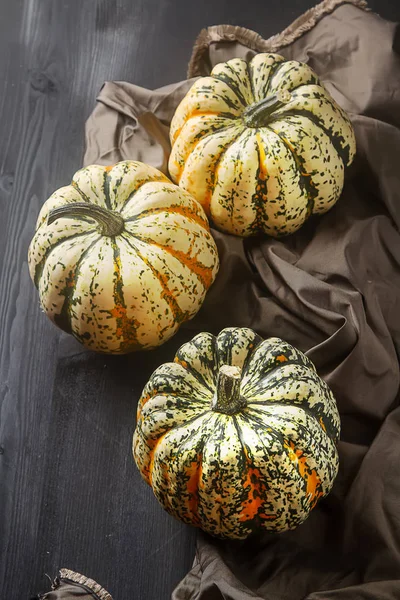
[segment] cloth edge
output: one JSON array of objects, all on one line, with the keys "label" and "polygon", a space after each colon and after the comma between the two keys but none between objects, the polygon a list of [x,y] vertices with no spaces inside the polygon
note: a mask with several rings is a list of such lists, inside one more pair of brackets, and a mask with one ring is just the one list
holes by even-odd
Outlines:
[{"label": "cloth edge", "polygon": [[83,585],[90,589],[101,600],[113,600],[111,595],[99,584],[95,581],[79,573],[64,568],[59,571],[59,579],[66,579],[78,584]]},{"label": "cloth edge", "polygon": [[367,11],[371,11],[366,0],[323,0],[322,2],[311,8],[297,18],[287,27],[279,33],[267,39],[262,38],[262,36],[254,31],[243,27],[226,24],[211,26],[201,30],[194,44],[187,72],[187,79],[204,75],[200,67],[203,57],[211,43],[223,41],[238,41],[258,52],[273,52],[292,43],[316,25],[323,17],[332,12],[341,5],[350,4]]}]

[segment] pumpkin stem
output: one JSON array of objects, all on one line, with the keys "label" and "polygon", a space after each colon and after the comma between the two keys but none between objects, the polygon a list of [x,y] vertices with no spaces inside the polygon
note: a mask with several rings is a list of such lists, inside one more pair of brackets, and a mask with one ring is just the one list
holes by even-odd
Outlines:
[{"label": "pumpkin stem", "polygon": [[98,229],[101,234],[112,237],[120,234],[124,229],[124,219],[119,213],[109,210],[97,205],[84,202],[78,202],[61,206],[51,210],[48,215],[47,220],[47,224],[50,224],[60,218],[71,218],[83,216],[88,217],[96,221],[99,225]]},{"label": "pumpkin stem", "polygon": [[246,404],[245,400],[240,394],[241,370],[239,367],[224,364],[220,368],[217,377],[216,393],[211,403],[211,409],[217,412],[221,412],[230,415],[232,415],[240,411]]},{"label": "pumpkin stem", "polygon": [[264,99],[247,107],[242,115],[245,125],[249,127],[259,127],[265,125],[268,121],[268,119],[272,113],[286,104],[293,98],[290,92],[286,90],[281,90],[275,94]]}]

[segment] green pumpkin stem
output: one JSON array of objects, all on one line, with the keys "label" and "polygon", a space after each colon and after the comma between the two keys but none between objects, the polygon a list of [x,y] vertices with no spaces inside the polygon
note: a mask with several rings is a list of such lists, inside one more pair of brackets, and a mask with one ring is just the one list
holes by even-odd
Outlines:
[{"label": "green pumpkin stem", "polygon": [[50,211],[47,218],[47,224],[51,224],[59,218],[73,218],[83,216],[96,220],[99,226],[99,232],[104,235],[112,237],[120,234],[124,229],[124,219],[119,213],[109,210],[97,205],[84,202],[77,202],[58,207]]},{"label": "green pumpkin stem", "polygon": [[249,127],[260,127],[264,125],[268,122],[269,118],[272,113],[286,104],[292,99],[292,95],[286,90],[281,90],[281,91],[247,107],[242,115],[245,125]]},{"label": "green pumpkin stem", "polygon": [[232,415],[240,411],[246,404],[245,400],[240,394],[241,370],[238,366],[222,365],[219,370],[217,377],[216,393],[211,403],[211,409],[217,412],[226,413],[224,414]]}]

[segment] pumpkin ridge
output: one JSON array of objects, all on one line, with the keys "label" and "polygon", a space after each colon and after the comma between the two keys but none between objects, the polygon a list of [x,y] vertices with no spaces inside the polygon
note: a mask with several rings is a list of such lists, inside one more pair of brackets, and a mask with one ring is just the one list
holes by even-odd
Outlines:
[{"label": "pumpkin ridge", "polygon": [[[278,64],[287,61],[283,56],[269,52],[258,53],[258,57],[262,57],[263,61],[261,64],[257,64],[257,55],[253,56],[249,62],[248,61],[251,77],[251,83],[255,100],[258,101],[266,97],[266,91],[265,85],[269,85],[272,65],[274,65],[274,69],[272,71],[272,75],[275,71]],[[267,64],[268,70],[268,75],[267,78],[263,68],[265,66],[264,62],[272,59],[272,64]]]},{"label": "pumpkin ridge", "polygon": [[84,201],[90,204],[91,204],[91,202],[89,198],[82,189],[81,189],[76,181],[72,180],[71,184],[70,184],[80,195]]},{"label": "pumpkin ridge", "polygon": [[[95,229],[83,231],[60,239],[50,245],[40,261],[35,267],[34,283],[37,289],[38,288],[39,280],[42,275],[46,262],[52,251],[60,245],[66,241],[73,240],[81,236],[86,235],[97,232],[98,231]],[[94,223],[90,219],[90,224]],[[80,221],[83,219],[76,219]]]},{"label": "pumpkin ridge", "polygon": [[[210,333],[203,333],[205,332],[195,335],[189,342],[182,345],[177,351],[174,358],[174,362],[179,364],[185,368],[192,375],[213,394],[215,390],[215,382],[217,374],[217,369],[212,367],[216,359],[216,337]],[[196,356],[196,352],[202,352],[203,348],[201,343],[205,336],[207,335],[209,339],[211,348],[206,349],[211,351],[211,355],[201,354],[199,357],[199,362],[207,369],[209,369],[212,380],[211,388],[202,374],[202,373],[193,367],[190,362],[191,357],[185,353],[190,353],[189,347]]]},{"label": "pumpkin ridge", "polygon": [[[185,493],[187,489],[189,494],[185,501],[185,507],[189,513],[189,520],[186,522],[190,523],[190,513],[193,515],[194,519],[191,523],[196,526],[200,526],[201,522],[199,514],[199,508],[201,511],[201,501],[199,491],[203,468],[203,458],[204,448],[207,442],[208,434],[207,429],[202,435],[197,445],[194,450],[196,460],[190,462],[191,466],[195,465],[192,474],[186,472],[185,474],[189,477],[189,481],[185,482]],[[211,420],[211,416],[205,423],[208,424]],[[182,444],[178,444],[177,450],[179,450]]]},{"label": "pumpkin ridge", "polygon": [[[301,405],[296,405],[296,408],[302,409],[304,413],[311,418],[317,421],[319,426],[323,430],[325,434],[332,443],[335,444],[335,440],[322,426],[319,418],[314,415],[309,411],[305,410]],[[262,428],[265,428],[265,423],[257,415],[246,412],[245,418],[254,422]],[[274,420],[286,422],[293,425],[293,420],[289,417],[283,415],[270,413]],[[306,438],[309,438],[311,434],[305,425],[296,421],[296,426],[302,433]],[[268,433],[278,438],[282,438],[282,434],[271,426],[271,431],[268,431]],[[320,452],[323,452],[328,457],[330,455],[322,448],[320,448]],[[248,406],[251,407],[252,403],[248,402]]]},{"label": "pumpkin ridge", "polygon": [[[244,440],[240,426],[235,415],[232,416],[243,452],[245,465],[242,471],[242,480],[244,470],[246,474],[245,480],[242,484],[244,493],[242,499],[242,508],[239,517],[239,521],[244,524],[248,524],[253,529],[253,520],[259,518],[269,520],[276,520],[279,515],[273,514],[260,516],[260,510],[265,510],[265,503],[262,498],[266,495],[268,489],[265,484],[260,481],[260,470],[255,466],[254,462],[250,457],[249,450]],[[250,489],[246,494],[246,487],[250,487]]]},{"label": "pumpkin ridge", "polygon": [[[230,123],[225,125],[222,123],[220,127],[216,126],[214,130],[202,136],[198,135],[199,136],[195,143],[188,150],[183,158],[183,166],[179,165],[179,173],[176,179],[177,184],[179,185],[180,180],[182,177],[184,171],[185,165],[193,151],[196,149],[199,143],[220,132],[227,129],[232,128],[236,128],[240,125]],[[185,123],[189,123],[191,118],[198,115],[196,114],[189,117]]]},{"label": "pumpkin ridge", "polygon": [[267,85],[263,93],[264,97],[266,97],[270,91],[272,80],[273,78],[277,73],[283,66],[287,61],[286,58],[285,60],[278,62],[271,66],[270,71],[268,76],[268,80]]},{"label": "pumpkin ridge", "polygon": [[[296,376],[296,382],[309,383],[318,387],[323,397],[323,402],[315,402],[313,406],[305,406],[293,400],[288,400],[292,405],[303,409],[306,415],[309,411],[314,411],[320,426],[324,429],[328,436],[337,443],[339,436],[337,431],[338,427],[334,419],[333,399],[326,386],[321,386],[316,377],[313,377],[303,374],[300,376]],[[279,380],[272,380],[271,384],[262,389],[260,393],[264,393],[271,389],[278,387],[283,383],[293,378],[293,374],[288,374],[287,378]],[[253,406],[266,404],[266,406],[281,403],[281,400],[264,401],[250,400],[248,404]],[[253,387],[248,390],[245,389],[243,393],[246,398],[251,398],[253,394],[257,394],[257,390]],[[305,402],[309,401],[310,396],[304,398]],[[324,418],[323,422],[321,424],[321,418]]]},{"label": "pumpkin ridge", "polygon": [[[181,424],[172,426],[168,431],[169,432],[181,428],[185,428],[189,425],[193,425],[198,418],[206,417],[204,424],[208,424],[214,418],[214,413],[207,410],[182,423]],[[179,454],[181,449],[185,444],[191,440],[191,436],[189,432],[186,437],[179,442],[174,448],[174,453]],[[208,432],[206,431],[203,435],[202,440],[205,439]]]},{"label": "pumpkin ridge", "polygon": [[208,222],[205,217],[200,216],[198,213],[191,211],[189,207],[180,205],[173,205],[168,207],[162,207],[152,208],[146,209],[137,215],[125,219],[125,222],[131,222],[138,221],[149,216],[162,213],[169,213],[178,214],[186,218],[195,222],[201,226],[209,232],[209,227]]},{"label": "pumpkin ridge", "polygon": [[[214,488],[217,495],[218,501],[215,502],[217,509],[215,519],[216,525],[219,531],[224,531],[226,517],[229,521],[229,507],[224,507],[223,497],[224,495],[223,483],[221,486],[221,469],[217,468],[215,473]],[[218,439],[224,439],[226,432],[226,423],[222,417],[222,415],[214,412],[216,420],[215,432]],[[221,450],[219,444],[216,448],[218,454],[214,457],[217,463],[221,460]],[[204,517],[204,510],[202,505],[205,504],[207,509],[207,504],[204,500],[200,505]],[[212,533],[210,530],[208,533]]]},{"label": "pumpkin ridge", "polygon": [[262,227],[263,222],[267,223],[269,219],[265,209],[267,204],[263,199],[267,197],[268,191],[268,173],[265,165],[262,161],[266,159],[266,153],[263,145],[261,141],[258,128],[255,130],[256,148],[259,165],[256,174],[256,189],[252,197],[252,201],[256,208],[256,218],[250,226],[252,228]]},{"label": "pumpkin ridge", "polygon": [[[321,83],[317,75],[315,73],[314,75],[310,73],[311,79],[310,81],[306,82],[299,83],[299,84],[289,88],[287,89],[291,92],[292,92],[299,89],[300,87],[310,85],[318,85],[322,87]],[[292,61],[297,63],[293,65],[285,72],[284,77],[286,78],[287,75],[293,70],[298,69],[301,64],[296,61]],[[285,61],[281,64],[283,65],[288,63],[286,62],[293,62],[291,61]],[[279,87],[279,85],[283,82],[279,82],[277,87]]]},{"label": "pumpkin ridge", "polygon": [[[295,402],[291,399],[285,399],[287,400],[269,401],[252,401],[247,400],[247,405],[250,409],[253,406],[262,405],[266,407],[271,406],[294,406],[303,411],[307,415],[317,421],[319,425],[328,437],[335,442],[334,431],[329,431],[334,429],[327,416],[323,412],[323,407],[317,404],[318,410],[313,413],[313,409],[300,403]],[[274,415],[274,418],[291,421],[286,417],[282,415]],[[321,417],[325,417],[322,426]],[[326,426],[326,421],[328,420],[329,427]]]},{"label": "pumpkin ridge", "polygon": [[[322,483],[317,474],[315,469],[311,469],[307,463],[307,459],[302,449],[298,449],[294,441],[290,439],[289,440],[272,428],[267,433],[277,439],[281,446],[289,462],[287,463],[296,475],[293,479],[300,493],[304,493],[304,485],[306,485],[306,493],[308,493],[309,483],[309,478],[315,476],[321,485]],[[270,452],[267,447],[266,447],[257,427],[256,434],[261,444],[266,449],[268,456]],[[258,425],[257,418],[254,418],[250,415],[241,415],[241,418],[244,418],[248,421],[255,421]],[[314,506],[319,498],[323,496],[323,492],[321,492],[315,499]],[[265,429],[265,423],[260,422],[261,427]],[[281,472],[279,464],[275,467]],[[295,460],[298,459],[302,458],[302,462]],[[309,475],[310,477],[305,478],[305,475]],[[297,468],[296,464],[299,464],[299,468]]]},{"label": "pumpkin ridge", "polygon": [[[155,395],[169,396],[170,395],[174,397],[177,394],[186,401],[190,399],[187,395],[176,389],[175,383],[181,381],[185,370],[182,364],[173,362],[169,362],[156,369],[149,380],[147,392],[139,401],[138,410],[147,403],[148,400]],[[191,388],[196,387],[190,390],[190,397],[197,396],[197,400],[192,400],[192,402],[199,402],[208,406],[211,399],[210,390],[205,391],[197,387],[198,382],[194,377],[195,381],[195,386],[190,385]],[[200,401],[198,397],[199,393],[202,396]]]},{"label": "pumpkin ridge", "polygon": [[[132,244],[126,235],[121,235],[125,241],[139,257],[143,262],[151,271],[160,284],[163,291],[161,295],[166,301],[170,308],[174,318],[174,321],[179,324],[187,320],[188,316],[187,312],[182,311],[174,297],[172,295],[166,283],[166,277],[159,272],[151,263],[148,259],[144,257],[140,251],[135,247]],[[163,331],[159,334],[162,335]]]},{"label": "pumpkin ridge", "polygon": [[107,312],[116,320],[117,325],[115,334],[118,339],[122,339],[120,346],[122,354],[130,349],[130,348],[141,345],[137,337],[137,328],[143,324],[133,317],[127,317],[127,307],[124,297],[123,286],[124,288],[121,266],[120,251],[114,237],[110,242],[113,250],[114,274],[114,287],[113,294],[115,307]]},{"label": "pumpkin ridge", "polygon": [[202,263],[198,261],[195,257],[188,256],[184,251],[177,250],[169,246],[165,246],[156,242],[155,241],[140,235],[134,234],[136,238],[144,243],[147,243],[156,247],[168,253],[188,268],[192,272],[196,275],[200,282],[207,291],[213,282],[212,267],[207,267]]},{"label": "pumpkin ridge", "polygon": [[208,189],[207,192],[203,207],[207,214],[211,214],[211,203],[213,194],[215,190],[219,164],[223,158],[228,149],[237,141],[241,135],[245,133],[244,129],[239,131],[236,136],[232,139],[226,145],[222,150],[215,162],[213,163],[210,178],[209,184],[207,186]]},{"label": "pumpkin ridge", "polygon": [[238,87],[234,82],[227,74],[220,73],[211,75],[213,78],[226,84],[237,97],[245,108],[248,104],[242,93]]},{"label": "pumpkin ridge", "polygon": [[[259,335],[245,327],[240,328],[226,327],[215,337],[216,344],[215,349],[217,366],[216,367],[216,374],[220,367],[224,364],[232,365],[232,347],[236,345],[240,339],[241,335],[249,332],[255,336],[252,339],[246,338],[247,344],[246,350],[247,352],[243,365],[241,367],[243,371],[248,362],[251,358],[253,353],[263,341]],[[221,359],[221,350],[224,350],[225,354]]]},{"label": "pumpkin ridge", "polygon": [[[265,422],[264,422],[258,417],[256,415],[250,414],[246,411],[244,411],[240,414],[240,418],[249,423],[253,422],[260,426],[262,431],[266,429]],[[278,442],[282,443],[282,435],[270,426],[267,430],[268,435],[275,438]],[[270,449],[267,448],[264,443],[262,438],[259,434],[258,427],[256,431],[259,438],[262,444],[266,450],[268,455],[270,453]]]},{"label": "pumpkin ridge", "polygon": [[[213,414],[207,411],[179,425],[171,427],[166,433],[164,437],[168,435],[171,432],[180,428],[186,428],[194,424],[197,419],[204,418],[202,425],[206,431],[203,433],[198,445],[195,450],[197,454],[204,449],[208,433],[206,427],[207,424],[209,424],[213,417]],[[182,449],[187,443],[191,441],[192,437],[192,431],[189,431],[186,436],[182,439],[180,441],[177,445],[173,446],[173,453],[170,452],[168,458],[175,455],[180,455],[185,452]],[[198,513],[194,516],[198,518]],[[185,499],[185,505],[186,503],[186,497]]]},{"label": "pumpkin ridge", "polygon": [[235,332],[223,330],[224,331],[220,332],[216,338],[216,348],[217,364],[217,368],[216,372],[218,373],[220,367],[224,364],[232,365],[232,347],[228,345],[228,351],[226,355],[225,359],[220,360],[219,351],[218,353],[219,346],[219,342],[221,342],[221,346],[224,347],[225,338],[229,336],[235,335]]},{"label": "pumpkin ridge", "polygon": [[348,165],[350,158],[350,144],[342,145],[345,141],[343,136],[329,131],[318,117],[312,113],[304,109],[289,109],[287,110],[283,109],[284,112],[280,113],[278,117],[295,116],[300,115],[310,120],[327,135],[331,142],[340,159],[343,161],[344,165]]},{"label": "pumpkin ridge", "polygon": [[[322,489],[322,482],[317,473],[316,469],[311,469],[307,462],[308,458],[305,454],[303,450],[297,448],[296,444],[291,440],[289,441],[285,439],[283,445],[287,456],[293,467],[299,474],[306,486],[307,501],[310,503],[310,507],[313,508],[320,498],[324,496]],[[311,499],[308,497],[311,493]]]},{"label": "pumpkin ridge", "polygon": [[174,359],[174,361],[182,366],[202,385],[208,389],[211,393],[214,391],[207,383],[200,373],[194,369],[187,363],[183,364],[179,359],[177,355],[176,355]]},{"label": "pumpkin ridge", "polygon": [[109,172],[105,168],[103,175],[103,181],[102,190],[104,195],[106,206],[111,212],[112,209],[111,205],[110,192],[110,179]]},{"label": "pumpkin ridge", "polygon": [[[272,382],[271,380],[271,384],[261,388],[261,393],[267,391],[271,388],[275,387],[281,383],[286,380],[290,380],[293,376],[293,374],[289,373],[286,378],[284,375],[279,379],[272,379],[274,375],[271,376]],[[297,377],[297,381],[302,382],[310,382],[315,383],[316,379],[314,374],[308,374],[304,373],[306,374],[301,374],[301,376]],[[257,394],[257,386],[247,387],[248,385],[247,382],[245,391],[246,395]],[[288,364],[303,366],[301,363],[285,363]]]},{"label": "pumpkin ridge", "polygon": [[[194,461],[190,461],[191,468],[189,467],[186,474],[189,478],[186,482],[185,487],[189,495],[187,499],[187,511],[194,517],[193,524],[199,526],[200,525],[200,521],[198,513],[200,501],[199,494],[200,481],[202,474],[202,451],[200,450],[196,456]],[[202,448],[204,448],[205,442],[205,438],[202,441]]]},{"label": "pumpkin ridge", "polygon": [[[236,163],[239,173],[237,173],[233,183],[241,180],[243,175],[243,165],[239,162],[244,146],[252,138],[252,131],[248,128],[243,128],[239,135],[232,140],[224,149],[217,162],[214,167],[214,170],[211,175],[213,181],[212,190],[210,197],[210,204],[217,184],[216,180],[218,176],[218,171],[221,161],[224,157],[225,153],[230,149],[233,144],[237,143],[239,146],[235,153]],[[235,204],[235,200],[240,199],[236,191],[236,198],[234,192],[229,196],[225,196],[220,193],[220,198],[224,199],[224,203],[219,202],[220,205],[224,206],[228,214],[231,224],[234,218]],[[213,214],[211,209],[211,218],[213,218]]]},{"label": "pumpkin ridge", "polygon": [[[295,402],[294,400],[289,398],[285,398],[276,401],[272,400],[254,401],[246,400],[246,405],[250,407],[259,405],[267,407],[272,406],[295,406],[296,408],[301,410],[309,416],[316,420],[321,427],[319,419],[321,415],[319,414],[315,414],[311,408],[300,403]],[[276,418],[280,419],[280,418],[284,419],[287,418],[281,415],[277,415]]]},{"label": "pumpkin ridge", "polygon": [[[272,450],[266,446],[264,440],[262,436],[262,431],[265,430],[265,423],[260,418],[246,412],[245,412],[240,415],[240,418],[248,422],[249,423],[254,422],[260,426],[260,430],[257,428],[254,430],[261,445],[264,449],[267,456],[269,456]],[[267,431],[268,435],[276,439],[279,444],[283,447],[282,435],[271,427]],[[267,467],[268,475],[271,476],[271,472],[268,466]],[[279,470],[279,465],[275,464],[275,468]]]},{"label": "pumpkin ridge", "polygon": [[[228,61],[224,63],[224,69],[228,69],[233,75],[233,83],[234,87],[238,87],[236,86],[234,77],[236,73],[237,76],[236,69],[236,64],[232,66],[238,59],[243,64],[246,70],[246,74],[248,78],[248,87],[247,91],[250,91],[252,96],[253,102],[255,101],[254,95],[251,84],[248,67],[249,64],[248,61],[243,58],[235,58]],[[211,75],[213,77],[218,77],[220,74],[215,75],[213,71]],[[244,88],[246,88],[246,84],[242,81],[239,83],[242,83]],[[244,106],[248,105],[248,101],[244,100]]]},{"label": "pumpkin ridge", "polygon": [[104,238],[100,234],[98,238],[91,242],[87,248],[82,253],[78,260],[66,279],[66,284],[63,290],[59,291],[59,295],[64,295],[65,297],[60,313],[54,314],[54,321],[56,325],[66,332],[71,334],[79,340],[81,336],[72,331],[71,325],[70,302],[74,292],[77,279],[79,275],[79,271],[82,264],[85,259],[96,244]]},{"label": "pumpkin ridge", "polygon": [[[181,410],[191,411],[196,413],[193,417],[186,419],[184,423],[185,425],[196,419],[200,416],[206,415],[209,411],[209,402],[205,399],[194,401],[192,399],[189,395],[180,394],[179,396],[174,396],[173,402],[169,397],[173,394],[162,392],[158,392],[151,395],[145,401],[140,410],[139,417],[141,419],[144,407],[146,407],[146,412],[150,411],[152,417],[158,413],[165,411],[170,405]],[[149,402],[156,398],[164,398],[162,405],[155,407],[147,406]],[[170,430],[181,425],[175,423],[169,427]],[[197,414],[198,410],[202,410],[202,412]]]},{"label": "pumpkin ridge", "polygon": [[[139,180],[137,183],[137,187],[131,192],[125,200],[123,204],[118,208],[118,212],[122,212],[131,201],[133,198],[139,191],[142,187],[148,183],[150,184],[157,183],[171,183],[169,179],[165,175],[161,174],[163,176],[151,175],[151,178]],[[153,192],[156,193],[158,192]],[[130,219],[125,219],[128,220]]]},{"label": "pumpkin ridge", "polygon": [[271,126],[267,125],[266,128],[276,135],[290,152],[295,162],[299,176],[300,186],[306,193],[307,197],[307,217],[313,213],[315,198],[318,194],[318,189],[314,183],[310,174],[304,172],[304,159],[298,154],[294,150],[292,146],[285,136],[275,131]]},{"label": "pumpkin ridge", "polygon": [[[284,360],[281,364],[277,364],[267,371],[263,376],[261,381],[263,382],[270,379],[274,377],[277,372],[285,366],[292,365],[309,368],[309,367],[302,362],[301,359],[289,359],[285,361]],[[243,379],[248,374],[247,370],[243,366]],[[254,385],[250,389],[254,392]],[[262,389],[268,389],[268,387],[264,388]],[[274,384],[277,382],[274,380]],[[260,381],[257,383],[260,384]],[[246,382],[246,386],[248,385]]]},{"label": "pumpkin ridge", "polygon": [[290,88],[290,93],[292,93],[299,90],[301,87],[305,87],[309,85],[316,85],[320,87],[324,87],[322,83],[320,81],[318,77],[315,78],[305,83],[305,82],[300,83]]},{"label": "pumpkin ridge", "polygon": [[256,102],[256,98],[254,85],[252,73],[252,69],[251,62],[246,61],[246,66],[247,74],[249,81],[250,88],[253,99],[253,102]]},{"label": "pumpkin ridge", "polygon": [[[123,168],[123,172],[120,176],[115,182],[112,189],[113,194],[114,198],[114,205],[115,203],[115,198],[117,194],[118,189],[124,179],[124,177],[128,172],[129,174],[129,164],[125,162]],[[112,209],[114,212],[116,209],[115,205]],[[113,167],[111,167],[110,171],[111,171]],[[111,202],[111,197],[110,199],[110,204]],[[111,181],[111,176],[110,179]]]},{"label": "pumpkin ridge", "polygon": [[[147,439],[143,432],[142,425],[148,416],[153,416],[155,411],[151,411],[150,415],[145,415],[141,414],[137,421],[137,425],[133,442],[133,452],[135,453],[136,449],[140,442],[145,443],[150,450],[148,454],[149,458],[148,466],[145,471],[145,479],[151,484],[152,475],[155,459],[155,452],[161,441],[165,439],[168,434],[180,427],[185,427],[194,423],[197,419],[205,417],[209,412],[208,410],[202,412],[180,424],[173,424],[170,426],[156,438]],[[187,439],[187,438],[181,442],[184,443]],[[179,448],[181,444],[179,444],[177,448]]]},{"label": "pumpkin ridge", "polygon": [[170,428],[154,440],[147,440],[146,443],[150,447],[148,468],[147,466],[146,478],[149,484],[152,485],[152,480],[153,476],[155,453],[157,446],[161,443],[169,432]]},{"label": "pumpkin ridge", "polygon": [[[144,244],[158,248],[167,254],[168,254],[180,262],[189,269],[191,273],[195,274],[201,284],[204,288],[204,291],[207,291],[208,287],[207,289],[204,278],[203,281],[194,270],[195,269],[191,269],[187,263],[188,259],[187,255],[183,251],[180,256],[179,251],[173,251],[172,248],[170,253],[167,248],[163,246],[152,241],[148,241],[143,239],[139,236],[135,236],[136,239]],[[175,275],[174,269],[170,267],[166,261],[166,257],[162,255],[157,258],[162,262],[163,266],[167,271],[173,275]],[[181,281],[181,286],[187,293],[191,293],[192,288],[187,286],[185,282]],[[209,286],[211,286],[212,282],[212,271],[208,275],[210,281]]]},{"label": "pumpkin ridge", "polygon": [[222,112],[210,111],[206,111],[199,109],[194,109],[185,116],[185,120],[181,127],[176,130],[171,138],[171,145],[173,146],[181,133],[184,127],[193,117],[202,116],[215,116],[225,120],[236,121],[238,118],[238,116],[232,113],[221,111]]},{"label": "pumpkin ridge", "polygon": [[[279,370],[289,366],[298,367],[305,370],[304,372],[300,373],[297,377],[299,381],[304,381],[308,382],[310,381],[315,383],[317,381],[318,374],[307,365],[299,360],[288,360],[283,364],[277,365],[265,373],[263,380],[267,379],[273,379]],[[274,379],[273,383],[275,384],[286,379],[292,377],[288,373],[287,378],[283,372],[280,380]],[[254,392],[258,388],[251,385],[250,390]],[[246,387],[249,385],[246,381]],[[268,389],[269,385],[268,387],[262,389]]]}]

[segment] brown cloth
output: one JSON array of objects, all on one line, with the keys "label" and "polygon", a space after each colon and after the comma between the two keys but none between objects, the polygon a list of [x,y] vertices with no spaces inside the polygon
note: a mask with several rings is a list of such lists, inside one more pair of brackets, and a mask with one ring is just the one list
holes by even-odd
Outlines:
[{"label": "brown cloth", "polygon": [[85,576],[67,569],[61,569],[57,578],[53,581],[51,591],[43,594],[39,594],[34,600],[72,600],[76,599],[83,600],[113,600],[110,594],[101,586],[93,580]]},{"label": "brown cloth", "polygon": [[[280,336],[307,353],[335,394],[341,414],[340,471],[332,493],[318,505],[306,522],[295,531],[281,534],[264,534],[239,542],[220,541],[199,533],[194,567],[173,593],[174,600],[264,600],[371,599],[389,600],[400,599],[400,418],[399,395],[400,303],[400,29],[363,8],[363,3],[327,1],[313,9],[281,34],[267,41],[242,27],[216,26],[201,33],[190,64],[190,75],[206,75],[214,64],[237,56],[251,58],[256,52],[272,50],[311,65],[339,104],[349,113],[356,132],[357,158],[347,173],[344,191],[336,206],[324,216],[313,218],[296,234],[280,240],[261,237],[244,240],[212,230],[218,244],[221,260],[220,273],[197,317],[186,326],[189,340],[196,330],[219,332],[224,326],[248,326],[263,336]],[[192,83],[193,79],[151,91],[123,82],[105,83],[95,109],[87,123],[87,150],[84,163],[110,164],[123,159],[138,159],[165,170],[168,151],[168,125],[177,105]]]}]

